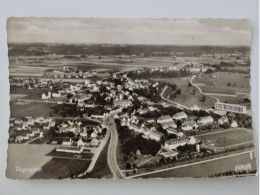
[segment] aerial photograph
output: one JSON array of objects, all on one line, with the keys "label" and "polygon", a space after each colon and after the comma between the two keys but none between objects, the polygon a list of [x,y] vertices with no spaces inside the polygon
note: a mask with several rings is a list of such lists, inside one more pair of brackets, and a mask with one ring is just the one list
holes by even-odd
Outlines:
[{"label": "aerial photograph", "polygon": [[11,17],[7,22],[10,94],[10,109],[8,146],[6,176],[12,179],[92,179],[202,178],[220,178],[253,176],[257,173],[252,124],[250,73],[251,29],[250,20],[236,19],[184,19],[84,18],[63,18]]}]

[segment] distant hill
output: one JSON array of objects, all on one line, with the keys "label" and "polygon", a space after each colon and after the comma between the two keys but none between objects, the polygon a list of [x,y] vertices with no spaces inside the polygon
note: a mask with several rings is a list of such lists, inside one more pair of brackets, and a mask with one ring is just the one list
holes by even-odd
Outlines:
[{"label": "distant hill", "polygon": [[116,45],[106,44],[89,44],[91,45],[83,44],[8,44],[9,50],[8,56],[29,56],[36,55],[34,56],[49,55],[53,54],[58,55],[114,55],[125,55],[148,56],[169,56],[176,55],[193,56],[197,56],[202,54],[227,53],[234,53],[239,52],[243,53],[250,52],[250,47],[242,46],[232,46],[228,47],[224,46],[185,46],[163,45],[122,45],[114,44]]}]

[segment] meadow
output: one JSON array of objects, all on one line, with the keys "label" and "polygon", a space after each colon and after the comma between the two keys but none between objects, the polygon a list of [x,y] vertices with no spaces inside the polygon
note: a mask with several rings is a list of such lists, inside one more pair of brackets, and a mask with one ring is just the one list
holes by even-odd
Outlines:
[{"label": "meadow", "polygon": [[202,142],[211,146],[222,147],[227,147],[233,145],[240,144],[244,144],[242,143],[253,141],[253,133],[252,129],[232,129],[230,130],[222,131],[214,133],[215,132],[211,133],[208,134],[195,136],[198,140],[202,141]]},{"label": "meadow", "polygon": [[[188,107],[192,107],[192,106],[196,105],[201,108],[208,107],[212,107],[216,101],[215,99],[210,97],[206,97],[205,103],[204,101],[202,101],[203,94],[200,93],[198,89],[192,86],[188,86],[189,82],[189,80],[188,79],[172,78],[163,78],[161,79],[156,79],[154,80],[160,81],[164,81],[164,82],[177,85],[177,89],[181,89],[181,94],[176,96],[175,98],[171,98],[164,96],[165,97],[177,103],[184,105]],[[167,94],[173,93],[173,91],[168,91]],[[194,93],[195,90],[195,95]]]}]

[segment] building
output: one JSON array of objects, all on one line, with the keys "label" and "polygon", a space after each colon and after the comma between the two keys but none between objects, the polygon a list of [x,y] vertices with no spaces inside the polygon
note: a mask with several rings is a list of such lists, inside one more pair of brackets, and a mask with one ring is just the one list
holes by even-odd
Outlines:
[{"label": "building", "polygon": [[42,99],[44,100],[52,98],[51,97],[51,92],[48,92],[48,95],[43,94],[45,93],[42,94]]},{"label": "building", "polygon": [[141,115],[146,113],[150,111],[147,109],[139,109],[138,108],[137,113],[141,114]]},{"label": "building", "polygon": [[214,122],[214,119],[210,116],[206,116],[204,117],[200,117],[197,121],[198,124],[201,125],[205,125],[210,124]]},{"label": "building", "polygon": [[196,122],[192,120],[187,120],[183,122],[182,127],[181,127],[183,131],[188,131],[196,129],[198,126]]},{"label": "building", "polygon": [[173,117],[173,119],[178,120],[186,119],[188,117],[186,113],[184,112],[178,112],[180,113],[176,113]]},{"label": "building", "polygon": [[189,141],[189,144],[193,145],[196,144],[197,140],[196,142],[196,139],[192,136]]},{"label": "building", "polygon": [[197,111],[201,109],[196,105],[193,106],[189,108],[192,110],[194,110]]},{"label": "building", "polygon": [[218,124],[222,125],[224,123],[228,123],[229,121],[227,117],[225,116],[222,117],[218,119]]},{"label": "building", "polygon": [[65,146],[61,146],[55,150],[58,152],[62,152],[73,153],[79,154],[83,152],[83,147],[73,147]]},{"label": "building", "polygon": [[126,99],[121,99],[123,100],[118,100],[113,102],[113,105],[116,106],[124,107],[124,108],[128,107],[132,105],[132,102],[130,100]]},{"label": "building", "polygon": [[[106,114],[101,115],[100,113],[100,115],[96,114],[97,115],[91,115],[92,118],[101,119],[103,119],[105,115]],[[87,116],[83,114],[83,118],[85,116]]]},{"label": "building", "polygon": [[179,152],[173,150],[169,150],[171,151],[163,152],[162,155],[166,158],[170,158],[177,157],[179,153]]},{"label": "building", "polygon": [[71,146],[72,144],[72,139],[70,138],[68,139],[63,140],[62,144],[66,146]]},{"label": "building", "polygon": [[94,138],[93,140],[92,138],[90,145],[93,147],[97,147],[99,145],[99,141],[98,140]]},{"label": "building", "polygon": [[164,116],[160,116],[157,120],[157,123],[162,124],[169,124],[173,122],[173,120],[171,116],[167,115],[162,115]]},{"label": "building", "polygon": [[61,93],[59,92],[57,93],[52,93],[52,97],[57,98],[61,98]]},{"label": "building", "polygon": [[83,139],[79,139],[77,142],[77,146],[84,146],[86,144],[81,140]]},{"label": "building", "polygon": [[217,102],[215,104],[215,109],[219,110],[230,111],[228,112],[244,113],[245,115],[246,111],[246,107],[244,106],[237,105],[233,104],[229,104]]},{"label": "building", "polygon": [[189,138],[188,140],[185,136],[184,138],[176,138],[168,140],[165,142],[165,147],[168,149],[173,150],[171,149],[175,149],[179,146],[182,146],[188,143],[189,142]]},{"label": "building", "polygon": [[177,130],[176,129],[172,127],[168,127],[167,129],[166,127],[166,131],[169,133],[167,134],[173,134],[177,135]]},{"label": "building", "polygon": [[149,138],[157,141],[161,141],[160,140],[163,135],[162,133],[156,131],[152,131],[149,135]]},{"label": "building", "polygon": [[237,128],[238,126],[238,124],[234,119],[231,124],[232,129],[233,128]]},{"label": "building", "polygon": [[140,125],[134,124],[130,124],[129,129],[133,130],[138,133],[143,133],[143,129]]}]

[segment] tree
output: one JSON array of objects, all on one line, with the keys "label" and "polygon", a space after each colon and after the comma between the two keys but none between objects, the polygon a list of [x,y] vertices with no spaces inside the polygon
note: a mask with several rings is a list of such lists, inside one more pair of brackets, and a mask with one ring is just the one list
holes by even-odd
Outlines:
[{"label": "tree", "polygon": [[128,161],[126,164],[126,170],[130,170],[132,167],[130,163]]},{"label": "tree", "polygon": [[227,122],[225,122],[220,126],[225,129],[228,129],[232,126]]},{"label": "tree", "polygon": [[129,159],[127,155],[124,155],[123,157],[124,161],[128,161],[128,159]]},{"label": "tree", "polygon": [[53,117],[53,112],[51,111],[49,111],[49,117]]},{"label": "tree", "polygon": [[194,88],[193,90],[193,95],[197,94],[196,93],[196,90]]},{"label": "tree", "polygon": [[71,99],[69,98],[73,97],[73,94],[69,93],[67,95],[67,99]]},{"label": "tree", "polygon": [[179,95],[183,92],[182,91],[181,89],[177,89],[176,92],[177,95]]},{"label": "tree", "polygon": [[201,101],[204,102],[206,101],[206,96],[202,96],[202,97]]}]

